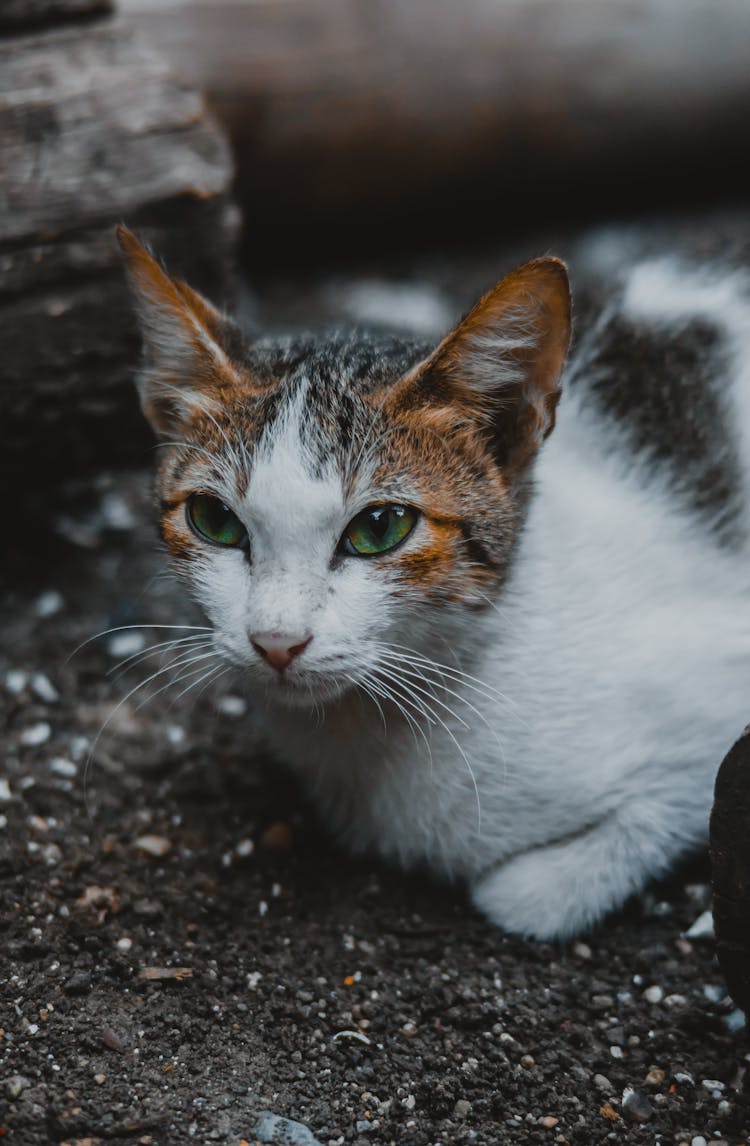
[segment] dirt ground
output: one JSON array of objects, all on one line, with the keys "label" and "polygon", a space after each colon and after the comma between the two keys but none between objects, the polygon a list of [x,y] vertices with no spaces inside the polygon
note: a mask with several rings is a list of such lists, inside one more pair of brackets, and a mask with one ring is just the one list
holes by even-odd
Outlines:
[{"label": "dirt ground", "polygon": [[157,656],[114,667],[174,633],[159,629],[115,632],[79,647],[96,633],[121,626],[182,624],[195,619],[179,587],[161,573],[145,473],[105,474],[13,508],[3,536],[0,674],[0,1140],[14,1146],[114,1143],[129,1146],[262,1142],[333,1146],[541,1143],[750,1143],[750,1111],[743,1087],[750,1056],[741,1017],[728,999],[705,918],[694,927],[710,904],[705,856],[579,942],[561,946],[504,937],[474,914],[460,892],[338,854],[280,766],[265,754],[239,683],[228,675],[198,695],[182,682],[159,693],[169,673],[128,694],[164,664]]},{"label": "dirt ground", "polygon": [[[710,936],[683,937],[709,904],[705,860],[581,941],[564,946],[521,941],[495,932],[470,910],[462,894],[337,854],[277,764],[265,757],[237,683],[226,678],[196,699],[176,685],[143,704],[141,691],[126,694],[161,664],[157,655],[118,678],[112,667],[142,646],[128,631],[77,645],[99,631],[124,624],[181,624],[192,617],[179,589],[160,573],[144,475],[109,474],[24,513],[24,545],[6,552],[0,665],[3,759],[0,775],[0,1134],[12,1145],[117,1142],[123,1146],[255,1141],[336,1144],[560,1143],[749,1141],[750,1115],[742,1089],[748,1049],[715,960]],[[287,1125],[258,1114],[265,1111],[294,1121]],[[144,690],[154,693],[169,673]]]}]

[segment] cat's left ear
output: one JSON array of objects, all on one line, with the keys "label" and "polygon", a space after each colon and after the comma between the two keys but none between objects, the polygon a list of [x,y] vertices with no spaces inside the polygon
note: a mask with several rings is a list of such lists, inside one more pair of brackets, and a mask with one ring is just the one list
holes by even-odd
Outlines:
[{"label": "cat's left ear", "polygon": [[205,299],[185,283],[167,274],[147,249],[127,228],[119,226],[117,233],[135,303],[144,343],[144,359],[137,381],[143,412],[159,437],[170,437],[197,412],[220,408],[222,397],[229,388],[238,384],[238,374],[224,347],[231,324]]},{"label": "cat's left ear", "polygon": [[389,399],[404,412],[409,410],[441,432],[472,422],[488,437],[497,462],[511,470],[521,470],[554,428],[556,407],[561,393],[560,378],[570,338],[572,308],[566,265],[556,258],[541,258],[528,263],[511,273],[483,297],[429,357],[399,383]]}]

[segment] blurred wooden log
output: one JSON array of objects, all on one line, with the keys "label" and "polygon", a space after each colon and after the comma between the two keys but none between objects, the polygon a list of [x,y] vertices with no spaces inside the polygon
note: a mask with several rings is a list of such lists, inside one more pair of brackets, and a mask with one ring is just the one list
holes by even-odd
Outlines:
[{"label": "blurred wooden log", "polygon": [[111,11],[113,6],[112,0],[4,0],[0,9],[0,30],[43,24],[56,23]]},{"label": "blurred wooden log", "polygon": [[133,400],[132,375],[138,352],[138,340],[112,229],[122,219],[151,240],[173,266],[222,301],[231,290],[231,269],[238,219],[227,193],[233,171],[226,144],[193,87],[175,79],[165,61],[117,21],[101,20],[0,39],[0,454],[5,475],[16,474],[22,458],[25,474],[65,473],[101,461],[132,461],[148,438]]},{"label": "blurred wooden log", "polygon": [[718,958],[726,979],[730,994],[739,1007],[750,1015],[750,728],[748,728],[723,761],[717,777],[710,830],[713,892],[713,909]]},{"label": "blurred wooden log", "polygon": [[[182,0],[122,0],[138,22],[178,67],[207,90],[210,102],[230,131],[238,166],[238,192],[250,225],[270,214],[286,220],[279,231],[296,237],[323,219],[331,225],[321,244],[335,242],[340,217],[350,212],[369,222],[389,212],[402,212],[407,230],[463,190],[471,208],[444,215],[448,228],[465,229],[482,198],[485,214],[513,234],[527,205],[544,218],[575,208],[602,213],[602,189],[625,208],[652,195],[659,178],[670,182],[672,199],[691,197],[697,177],[707,182],[714,202],[723,176],[730,192],[736,191],[738,142],[744,137],[750,104],[750,4],[745,0],[563,0],[318,0]],[[565,189],[574,185],[573,203],[564,203]]]}]

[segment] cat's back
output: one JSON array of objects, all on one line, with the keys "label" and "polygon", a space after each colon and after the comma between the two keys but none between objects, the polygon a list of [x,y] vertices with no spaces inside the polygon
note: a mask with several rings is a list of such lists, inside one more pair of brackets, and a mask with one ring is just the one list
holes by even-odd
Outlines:
[{"label": "cat's back", "polygon": [[750,274],[746,269],[750,252],[750,231],[743,222],[705,231],[637,228],[597,232],[579,244],[571,260],[578,305],[576,337],[567,372],[568,418],[584,421],[592,453],[619,454],[624,472],[630,469],[640,483],[658,485],[705,522],[723,540],[736,539],[744,530],[750,498]]}]

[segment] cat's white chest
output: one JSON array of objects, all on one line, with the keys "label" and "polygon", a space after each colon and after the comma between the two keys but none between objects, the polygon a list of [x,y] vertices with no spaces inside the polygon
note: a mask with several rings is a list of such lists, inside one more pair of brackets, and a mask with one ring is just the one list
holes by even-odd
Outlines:
[{"label": "cat's white chest", "polygon": [[[563,430],[539,469],[539,488],[510,583],[497,609],[488,609],[455,645],[455,654],[476,685],[467,689],[453,682],[440,707],[431,699],[432,718],[408,722],[355,693],[329,713],[320,728],[305,714],[287,714],[268,727],[278,751],[301,775],[325,819],[351,849],[374,851],[407,867],[420,866],[476,884],[482,907],[504,925],[540,931],[515,905],[516,898],[543,899],[546,880],[550,898],[564,897],[559,913],[553,903],[538,905],[558,934],[577,916],[571,900],[589,879],[602,882],[601,898],[615,895],[602,875],[626,889],[641,883],[643,868],[658,873],[676,853],[695,845],[705,833],[716,764],[750,709],[747,675],[750,646],[750,610],[739,611],[748,594],[743,563],[709,546],[661,492],[646,491],[600,459],[585,462]],[[487,873],[508,871],[519,886],[512,892],[486,892]],[[552,876],[564,861],[574,867],[578,849],[581,870],[567,882],[565,896]]]}]

